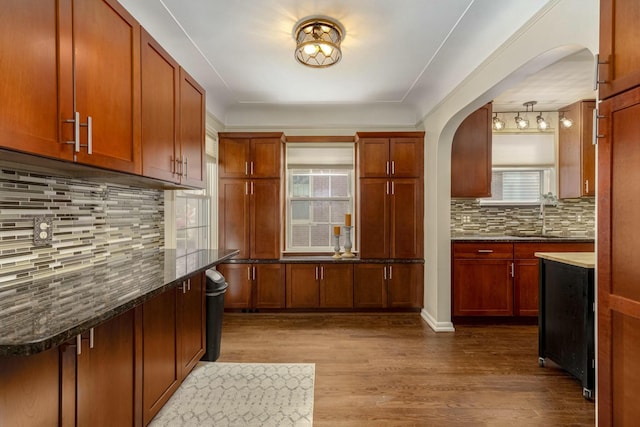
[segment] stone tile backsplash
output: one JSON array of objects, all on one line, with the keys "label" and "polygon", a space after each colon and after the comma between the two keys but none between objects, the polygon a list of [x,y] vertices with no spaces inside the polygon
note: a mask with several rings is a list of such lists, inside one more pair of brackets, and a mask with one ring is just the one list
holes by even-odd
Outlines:
[{"label": "stone tile backsplash", "polygon": [[[93,266],[104,261],[115,254],[120,255],[141,249],[159,249],[164,247],[164,194],[163,190],[147,189],[52,176],[2,167],[0,171],[0,301],[6,292],[20,292],[20,286],[34,279]],[[33,240],[34,218],[39,216],[51,218],[53,231],[51,244],[36,247]]]},{"label": "stone tile backsplash", "polygon": [[[481,235],[495,235],[534,234],[542,232],[542,223],[539,206],[480,206],[478,199],[451,199],[451,237]],[[545,206],[545,219],[547,234],[560,236],[579,237],[594,237],[595,229],[595,198],[579,198],[575,199],[563,199],[558,201],[557,206]]]}]

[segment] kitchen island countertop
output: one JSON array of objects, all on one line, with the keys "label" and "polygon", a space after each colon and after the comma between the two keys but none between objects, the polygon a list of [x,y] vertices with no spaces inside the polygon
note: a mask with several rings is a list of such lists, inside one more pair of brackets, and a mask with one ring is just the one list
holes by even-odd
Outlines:
[{"label": "kitchen island countertop", "polygon": [[540,258],[585,268],[595,268],[595,252],[536,252],[534,256]]},{"label": "kitchen island countertop", "polygon": [[49,269],[4,292],[2,304],[4,308],[0,314],[0,356],[34,354],[57,346],[122,313],[179,284],[183,280],[238,255],[239,250],[202,250],[179,257],[175,250],[140,250],[119,254],[111,254],[108,258],[94,260],[92,264],[79,266],[71,271],[59,273]]}]

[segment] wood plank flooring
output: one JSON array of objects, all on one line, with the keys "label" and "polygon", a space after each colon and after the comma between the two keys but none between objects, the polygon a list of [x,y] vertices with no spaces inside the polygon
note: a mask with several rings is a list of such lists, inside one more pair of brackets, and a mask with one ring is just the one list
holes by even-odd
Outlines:
[{"label": "wood plank flooring", "polygon": [[537,326],[507,325],[457,326],[454,333],[434,333],[417,313],[397,314],[238,314],[224,313],[220,362],[316,363],[314,412],[314,427],[341,426],[593,426],[595,422],[595,404],[582,397],[580,383],[551,363],[542,369],[537,364]]}]

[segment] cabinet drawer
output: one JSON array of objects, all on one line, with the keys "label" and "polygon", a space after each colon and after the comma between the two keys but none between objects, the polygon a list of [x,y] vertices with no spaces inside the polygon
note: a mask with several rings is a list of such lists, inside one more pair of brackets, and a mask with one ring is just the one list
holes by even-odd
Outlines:
[{"label": "cabinet drawer", "polygon": [[475,243],[454,243],[453,248],[453,254],[454,258],[475,259],[509,259],[513,258],[513,243]]},{"label": "cabinet drawer", "polygon": [[594,251],[594,243],[567,242],[565,243],[555,242],[551,242],[547,243],[514,243],[514,259],[530,259],[535,258],[535,252],[590,252]]}]

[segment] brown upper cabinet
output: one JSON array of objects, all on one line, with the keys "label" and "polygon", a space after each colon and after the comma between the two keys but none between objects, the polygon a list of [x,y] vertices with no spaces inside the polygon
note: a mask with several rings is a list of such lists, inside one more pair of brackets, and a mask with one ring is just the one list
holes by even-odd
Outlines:
[{"label": "brown upper cabinet", "polygon": [[423,173],[424,153],[424,132],[402,132],[398,133],[376,132],[360,132],[355,135],[358,144],[359,178],[380,177],[421,177]]},{"label": "brown upper cabinet", "polygon": [[142,171],[145,176],[196,187],[204,187],[204,161],[203,157],[205,137],[205,93],[203,88],[181,68],[178,64],[146,31],[142,30],[141,41],[142,109]]},{"label": "brown upper cabinet", "polygon": [[491,197],[492,149],[492,129],[491,125],[492,115],[492,104],[488,103],[468,116],[459,126],[453,138],[451,160],[451,198],[466,198]]},{"label": "brown upper cabinet", "polygon": [[594,196],[596,188],[595,175],[595,147],[593,143],[593,114],[595,107],[595,100],[587,100],[574,103],[560,110],[565,116],[573,121],[573,125],[568,128],[559,127],[559,198],[575,198],[585,196]]},{"label": "brown upper cabinet", "polygon": [[220,133],[219,152],[219,178],[280,178],[282,166],[283,133],[266,133],[260,134],[244,133]]},{"label": "brown upper cabinet", "polygon": [[640,51],[637,46],[639,41],[638,24],[640,20],[640,5],[637,0],[600,0],[600,29],[598,74],[597,79],[599,83],[599,98],[603,99],[640,85]]},{"label": "brown upper cabinet", "polygon": [[140,173],[140,24],[115,0],[24,1],[12,0],[4,4],[0,38],[3,56],[2,80],[9,83],[2,86],[2,105],[0,109],[0,128],[2,132],[2,146],[21,151],[131,173]]}]

